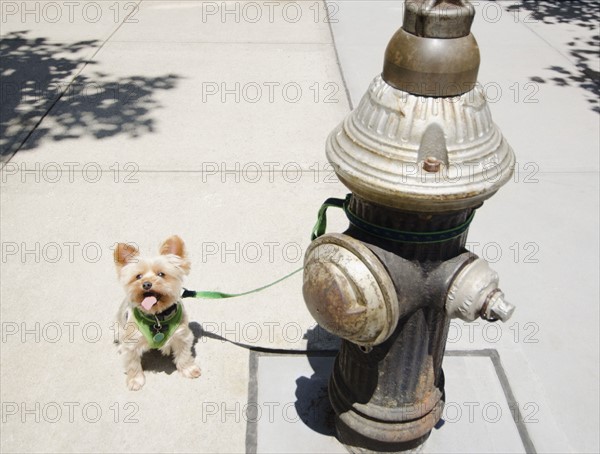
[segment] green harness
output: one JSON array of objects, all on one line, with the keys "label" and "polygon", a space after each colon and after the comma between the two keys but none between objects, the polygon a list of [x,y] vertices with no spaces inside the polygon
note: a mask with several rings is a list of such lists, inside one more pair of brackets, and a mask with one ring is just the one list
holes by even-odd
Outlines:
[{"label": "green harness", "polygon": [[183,306],[178,302],[176,309],[164,316],[160,314],[154,315],[145,314],[137,308],[133,308],[133,315],[139,330],[146,339],[151,349],[160,349],[172,335],[178,327],[182,319],[183,313]]}]

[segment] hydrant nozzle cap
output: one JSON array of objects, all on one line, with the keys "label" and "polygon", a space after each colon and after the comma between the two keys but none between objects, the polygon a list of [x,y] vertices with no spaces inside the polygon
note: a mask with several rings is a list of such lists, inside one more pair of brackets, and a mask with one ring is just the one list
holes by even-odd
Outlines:
[{"label": "hydrant nozzle cap", "polygon": [[466,1],[458,0],[407,0],[403,25],[391,39],[386,50],[383,73],[383,79],[394,88],[416,95],[442,97],[459,95],[469,91],[476,85],[480,59],[479,50],[476,40],[470,32],[475,12],[473,5]]}]

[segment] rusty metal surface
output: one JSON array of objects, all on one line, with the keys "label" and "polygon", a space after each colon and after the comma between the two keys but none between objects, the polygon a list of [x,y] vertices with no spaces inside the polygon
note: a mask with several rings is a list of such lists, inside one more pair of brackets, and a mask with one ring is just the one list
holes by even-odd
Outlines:
[{"label": "rusty metal surface", "polygon": [[471,26],[475,15],[475,8],[470,2],[459,0],[407,0],[405,6],[405,11],[403,27],[406,31],[419,37],[448,39],[466,36],[470,33]]},{"label": "rusty metal surface", "polygon": [[383,79],[390,85],[397,89],[413,94],[424,96],[436,96],[445,97],[462,95],[472,90],[476,85],[480,61],[479,47],[472,34],[454,39],[424,38],[412,34],[400,28],[392,38],[386,50],[383,72]]},{"label": "rusty metal surface", "polygon": [[[478,291],[482,296],[477,312],[479,317],[495,300],[497,277],[481,259],[464,249],[467,231],[455,238],[431,244],[410,245],[370,236],[366,232],[352,226],[343,234],[324,235],[314,242],[307,252],[304,291],[305,300],[311,313],[324,328],[344,339],[335,363],[329,387],[330,399],[337,416],[338,438],[352,448],[388,451],[402,450],[420,440],[424,440],[439,419],[444,406],[444,383],[442,365],[450,317],[454,315],[452,306],[447,302],[450,294],[467,296]],[[385,228],[415,231],[432,231],[452,228],[463,223],[472,213],[472,209],[443,213],[416,213],[397,210],[369,202],[353,195],[348,204],[365,222]],[[394,300],[397,308],[394,318],[379,318],[374,314],[386,312],[380,308]],[[395,298],[382,298],[382,291],[365,297],[375,282],[380,289],[383,281],[386,289],[395,293]],[[377,342],[365,343],[365,335],[374,336],[366,325],[377,326],[376,333],[387,333]],[[373,308],[378,308],[367,317],[368,299]],[[473,278],[473,272],[479,276],[479,280]]]},{"label": "rusty metal surface", "polygon": [[383,73],[385,82],[397,89],[417,95],[443,97],[462,95],[470,91],[475,87],[480,63],[479,46],[470,31],[476,9],[467,1],[455,0],[407,0],[403,24],[390,41],[386,49]]},{"label": "rusty metal surface", "polygon": [[[464,253],[460,242],[448,241],[437,253],[449,259],[419,262],[408,260],[390,251],[391,242],[375,245],[360,237],[361,241],[384,266],[395,288],[399,309],[399,320],[391,337],[367,352],[354,342],[344,340],[334,366],[329,388],[331,402],[337,416],[338,436],[343,443],[356,448],[386,451],[401,450],[414,445],[417,440],[424,440],[438,420],[443,409],[444,385],[442,367],[448,323],[445,307],[446,294],[454,276],[472,259],[472,254]],[[418,223],[414,213],[394,212],[388,223],[402,225]],[[361,214],[371,221],[370,212],[382,217],[386,209],[361,200]],[[462,222],[468,213],[439,214],[439,222],[445,225]],[[328,300],[322,299],[313,303],[327,311]],[[421,225],[427,225],[427,220],[420,220]],[[354,236],[351,228],[347,233]],[[402,221],[403,213],[408,219]]]},{"label": "rusty metal surface", "polygon": [[341,337],[352,341],[366,349],[384,342],[394,330],[399,316],[399,305],[393,284],[381,262],[366,246],[352,238],[341,234],[332,234],[322,236],[311,244],[305,256],[303,293],[306,304],[311,314],[319,324],[329,331]]}]

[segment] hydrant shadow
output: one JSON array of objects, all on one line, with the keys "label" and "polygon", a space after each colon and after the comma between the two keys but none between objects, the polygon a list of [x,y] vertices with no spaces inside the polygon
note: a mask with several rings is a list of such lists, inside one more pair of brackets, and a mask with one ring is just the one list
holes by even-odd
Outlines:
[{"label": "hydrant shadow", "polygon": [[316,325],[315,328],[308,330],[304,337],[308,339],[307,348],[308,352],[307,359],[313,371],[311,377],[301,376],[296,381],[296,397],[295,408],[299,418],[307,427],[320,434],[330,436],[335,436],[334,418],[335,414],[330,402],[328,392],[328,385],[336,354],[336,350],[323,350],[324,346],[329,347],[332,343],[336,348],[339,340]]},{"label": "hydrant shadow", "polygon": [[[299,419],[312,430],[320,434],[328,436],[335,436],[334,411],[330,403],[328,392],[328,386],[329,380],[340,343],[340,339],[327,332],[318,326],[305,332],[304,338],[308,340],[306,357],[312,369],[311,377],[302,376],[296,379],[295,401],[294,406]],[[284,350],[272,350],[262,347],[257,347],[229,340],[217,334],[204,330],[201,324],[193,321],[189,325],[195,338],[192,348],[193,355],[196,356],[196,344],[202,338],[217,340],[225,342],[263,354],[287,355]]]}]

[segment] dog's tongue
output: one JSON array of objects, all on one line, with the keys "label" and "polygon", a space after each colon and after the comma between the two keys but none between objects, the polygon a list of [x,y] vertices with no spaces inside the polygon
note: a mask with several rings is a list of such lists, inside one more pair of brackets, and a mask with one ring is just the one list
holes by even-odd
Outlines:
[{"label": "dog's tongue", "polygon": [[141,304],[142,306],[145,310],[150,310],[157,302],[157,298],[153,296],[149,296],[145,298],[144,299]]}]

